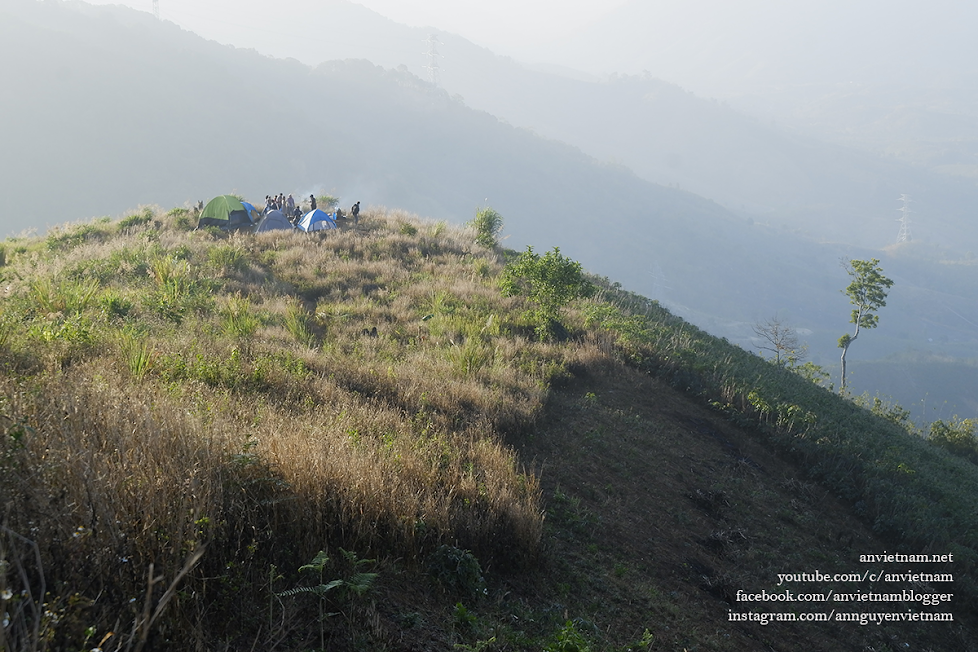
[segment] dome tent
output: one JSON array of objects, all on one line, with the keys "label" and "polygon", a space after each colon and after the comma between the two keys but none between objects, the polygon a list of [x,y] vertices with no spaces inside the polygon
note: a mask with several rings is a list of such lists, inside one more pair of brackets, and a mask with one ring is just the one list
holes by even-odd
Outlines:
[{"label": "dome tent", "polygon": [[260,219],[255,228],[254,232],[259,233],[272,230],[282,229],[291,230],[295,228],[294,226],[282,212],[278,210],[273,210],[268,212],[265,216]]},{"label": "dome tent", "polygon": [[215,226],[222,230],[228,231],[253,227],[254,223],[252,214],[237,197],[230,195],[223,195],[214,198],[207,203],[200,215],[197,228],[209,226]]},{"label": "dome tent", "polygon": [[297,225],[299,229],[306,232],[331,229],[336,229],[337,225],[333,218],[327,213],[318,208],[307,213]]}]

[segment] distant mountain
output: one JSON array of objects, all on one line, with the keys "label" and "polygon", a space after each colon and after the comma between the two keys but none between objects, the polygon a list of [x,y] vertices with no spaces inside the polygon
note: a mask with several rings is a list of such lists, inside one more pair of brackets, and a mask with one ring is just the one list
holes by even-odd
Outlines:
[{"label": "distant mountain", "polygon": [[[764,246],[744,229],[746,223],[706,198],[645,182],[621,166],[603,165],[574,148],[509,125],[461,103],[407,71],[385,70],[363,60],[332,61],[315,68],[210,43],[143,13],[118,8],[8,0],[0,29],[0,53],[15,64],[0,71],[3,87],[24,89],[23,97],[7,93],[0,101],[0,116],[19,128],[4,135],[0,192],[7,197],[27,197],[3,218],[3,230],[10,232],[103,213],[117,213],[141,203],[180,204],[233,190],[255,199],[280,191],[307,194],[317,188],[337,194],[345,201],[393,205],[436,218],[462,222],[487,200],[505,216],[510,246],[560,246],[593,269],[609,275],[645,278],[654,264],[690,281],[722,262],[722,253],[734,242],[749,252]],[[676,242],[694,243],[709,260],[677,253]],[[677,280],[671,287],[678,295],[687,282]]]},{"label": "distant mountain", "polygon": [[773,3],[766,0],[744,0],[734,3],[711,0],[630,0],[558,44],[552,45],[549,59],[592,72],[638,73],[646,69],[654,76],[683,83],[702,92],[742,92],[779,84],[817,84],[841,82],[910,83],[923,86],[938,83],[957,83],[978,76],[978,45],[972,35],[978,19],[978,8],[973,3],[945,0],[798,0],[788,3]]},{"label": "distant mountain", "polygon": [[[581,65],[602,62],[603,70],[652,71],[644,75],[590,78],[558,66],[528,67],[449,33],[398,24],[347,0],[327,0],[310,6],[297,0],[282,0],[272,12],[247,5],[236,9],[234,22],[218,15],[206,24],[212,37],[244,44],[270,56],[291,57],[312,65],[329,60],[363,58],[388,69],[402,66],[426,80],[434,63],[440,85],[471,107],[577,147],[600,160],[625,165],[645,180],[693,191],[753,219],[799,231],[816,240],[879,248],[896,240],[897,199],[902,193],[913,196],[917,239],[965,250],[978,250],[978,231],[972,224],[970,207],[978,203],[978,190],[967,175],[978,172],[978,116],[952,114],[964,101],[957,90],[972,65],[965,61],[944,76],[929,74],[958,48],[974,47],[954,34],[922,58],[877,30],[883,23],[907,38],[906,11],[858,2],[853,13],[839,3],[770,6],[759,2],[717,7],[704,2],[690,23],[687,3],[629,3],[608,15],[553,54],[553,59]],[[794,126],[791,130],[693,94],[655,77],[727,94],[735,105]],[[891,88],[897,78],[905,85],[923,78],[942,92],[899,92]],[[965,25],[974,11],[939,6],[928,26],[958,11]],[[867,32],[865,48],[852,36],[861,29]],[[853,24],[831,25],[838,15],[848,16]],[[912,62],[916,73],[898,76]],[[699,83],[706,70],[714,81]],[[430,35],[438,39],[433,47],[425,42]]]},{"label": "distant mountain", "polygon": [[797,131],[921,166],[946,175],[978,180],[978,42],[973,38],[978,25],[978,4],[948,0],[925,2],[921,0],[801,0],[781,3],[753,0],[733,3],[710,0],[631,0],[540,55],[546,59],[595,73],[647,74],[677,83],[706,96],[722,98],[755,115],[773,118]]}]

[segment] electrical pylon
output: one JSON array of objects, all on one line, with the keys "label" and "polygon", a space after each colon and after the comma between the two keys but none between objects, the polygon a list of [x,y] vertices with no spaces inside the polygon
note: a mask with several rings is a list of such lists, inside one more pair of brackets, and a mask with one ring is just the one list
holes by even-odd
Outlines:
[{"label": "electrical pylon", "polygon": [[423,42],[427,44],[429,49],[424,53],[428,58],[428,64],[424,67],[428,72],[428,79],[433,85],[438,86],[440,81],[439,78],[440,69],[438,63],[438,59],[442,57],[437,50],[437,46],[441,44],[437,36],[431,33]]},{"label": "electrical pylon", "polygon": [[910,229],[910,220],[909,215],[911,211],[909,208],[909,204],[911,200],[910,196],[902,193],[899,199],[903,201],[903,206],[898,210],[902,213],[902,217],[898,220],[901,224],[900,230],[898,234],[897,242],[899,243],[912,241],[912,237]]}]

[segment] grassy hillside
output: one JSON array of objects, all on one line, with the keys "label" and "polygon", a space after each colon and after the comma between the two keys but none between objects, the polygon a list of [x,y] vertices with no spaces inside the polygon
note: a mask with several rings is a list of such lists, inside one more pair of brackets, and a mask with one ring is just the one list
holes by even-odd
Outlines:
[{"label": "grassy hillside", "polygon": [[[41,237],[7,239],[0,254],[0,502],[3,506],[0,587],[4,642],[11,649],[312,649],[649,650],[856,649],[907,642],[917,649],[973,649],[978,481],[977,467],[909,435],[894,424],[700,330],[614,285],[565,311],[566,340],[538,342],[528,302],[502,296],[498,283],[508,252],[477,247],[473,232],[395,212],[364,212],[360,228],[315,235],[275,232],[255,236],[196,231],[186,210],[146,210],[121,219],[62,226]],[[778,591],[776,573],[820,570],[859,571],[858,554],[897,550],[954,555],[954,624],[731,623],[737,589]]]},{"label": "grassy hillside", "polygon": [[[885,272],[897,281],[879,329],[852,350],[854,364],[948,339],[944,355],[972,358],[978,355],[973,260],[925,244],[944,209],[924,208],[924,196],[914,192],[914,233],[922,242],[885,251],[852,248],[853,237],[832,237],[828,214],[849,233],[878,227],[879,243],[896,236],[894,173],[886,172],[873,192],[856,191],[861,198],[875,196],[886,222],[868,220],[868,208],[855,220],[825,204],[808,227],[772,214],[747,219],[690,192],[649,183],[621,165],[603,164],[573,146],[542,137],[472,107],[402,69],[384,69],[362,60],[333,61],[314,68],[212,43],[145,12],[60,1],[6,0],[0,3],[0,56],[11,63],[0,68],[0,85],[31,90],[31,102],[14,93],[0,95],[0,118],[13,125],[0,149],[0,195],[25,198],[0,216],[0,236],[94,215],[117,215],[142,201],[170,206],[203,199],[217,187],[256,197],[283,191],[302,196],[321,191],[340,196],[343,203],[386,204],[461,224],[485,198],[507,217],[507,247],[547,242],[586,266],[662,303],[701,327],[749,348],[755,324],[778,314],[805,336],[814,360],[827,365],[838,359],[837,338],[846,331],[849,312],[839,258],[881,258]],[[516,98],[535,101],[532,115],[511,122],[530,125],[546,116],[555,131],[539,133],[555,137],[587,132],[607,143],[618,142],[668,168],[671,151],[682,155],[684,174],[730,181],[738,172],[754,180],[772,197],[783,191],[760,163],[744,165],[740,154],[755,162],[780,161],[779,174],[792,170],[821,193],[845,186],[837,177],[822,177],[815,168],[855,171],[862,166],[779,145],[780,138],[723,108],[652,80],[625,78],[598,85],[559,80],[513,68],[482,51],[476,79],[507,78],[510,90],[493,95],[498,104],[472,102],[472,106],[511,111]],[[920,398],[963,404],[934,387],[922,387],[905,405],[916,405]],[[967,248],[968,229],[958,229],[952,239],[957,248]],[[596,105],[615,111],[617,119],[602,122]],[[626,136],[627,125],[638,122],[649,128]],[[579,141],[578,145],[603,157],[613,154]],[[685,176],[664,178],[692,189]],[[813,245],[811,235],[833,241]],[[954,193],[929,189],[947,200]]]}]

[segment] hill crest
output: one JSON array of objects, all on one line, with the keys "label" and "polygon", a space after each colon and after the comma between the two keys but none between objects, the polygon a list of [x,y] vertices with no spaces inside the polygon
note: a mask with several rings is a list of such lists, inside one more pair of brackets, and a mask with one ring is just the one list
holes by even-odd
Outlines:
[{"label": "hill crest", "polygon": [[[316,235],[271,232],[254,237],[193,230],[188,212],[176,209],[63,227],[45,237],[5,242],[0,350],[4,366],[2,477],[9,569],[23,569],[34,590],[42,572],[56,592],[46,607],[60,618],[43,624],[54,645],[78,645],[91,625],[108,650],[145,638],[152,649],[185,649],[189,641],[216,648],[315,646],[328,637],[330,648],[453,649],[556,649],[564,641],[610,650],[698,647],[705,649],[831,649],[899,642],[945,650],[970,650],[973,626],[967,600],[951,602],[956,625],[742,624],[728,614],[752,611],[736,603],[736,591],[776,590],[777,574],[819,568],[854,573],[856,553],[903,549],[954,553],[955,591],[969,594],[975,557],[969,522],[977,475],[974,466],[903,434],[892,424],[699,330],[649,302],[612,287],[564,312],[567,341],[538,342],[523,299],[502,297],[495,280],[510,253],[474,246],[474,233],[400,212],[364,211],[361,228]],[[187,571],[173,600],[146,579],[150,563],[169,582]],[[10,633],[30,641],[30,611],[23,601]],[[320,627],[317,606],[336,614]],[[143,595],[154,622],[140,617]]]}]

